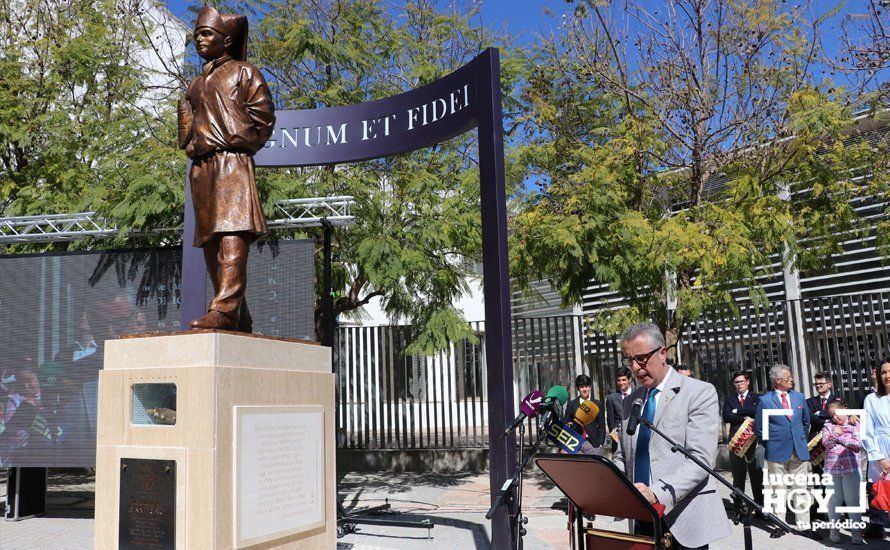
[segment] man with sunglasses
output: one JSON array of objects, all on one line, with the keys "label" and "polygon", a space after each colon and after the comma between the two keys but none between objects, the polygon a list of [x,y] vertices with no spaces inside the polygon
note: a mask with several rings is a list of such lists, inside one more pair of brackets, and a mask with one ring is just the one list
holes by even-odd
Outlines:
[{"label": "man with sunglasses", "polygon": [[[712,542],[729,535],[731,530],[722,501],[717,492],[715,482],[707,472],[681,454],[672,452],[670,444],[643,424],[639,425],[634,435],[627,435],[627,423],[631,417],[634,402],[640,399],[644,404],[641,416],[653,423],[658,429],[712,466],[716,460],[720,416],[716,390],[711,384],[678,374],[667,362],[667,351],[663,335],[656,324],[642,323],[629,327],[621,337],[622,363],[630,369],[640,385],[623,403],[620,445],[613,459],[617,465],[650,503],[659,503],[665,506],[663,519],[674,538],[676,548],[706,548]],[[643,535],[652,535],[652,523],[638,522],[635,531]]]}]

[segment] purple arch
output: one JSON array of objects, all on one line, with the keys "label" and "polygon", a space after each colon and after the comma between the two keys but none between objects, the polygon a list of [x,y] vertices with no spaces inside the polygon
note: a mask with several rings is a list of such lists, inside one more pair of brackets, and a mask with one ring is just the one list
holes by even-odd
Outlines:
[{"label": "purple arch", "polygon": [[[499,51],[489,47],[470,62],[446,76],[420,88],[383,99],[355,105],[322,109],[278,111],[273,139],[255,157],[256,166],[305,166],[344,163],[383,157],[431,146],[478,127],[483,251],[483,285],[485,305],[485,352],[488,388],[490,495],[493,502],[503,484],[513,476],[516,468],[515,437],[498,438],[510,423],[514,405],[509,273],[508,268],[505,178]],[[181,301],[181,327],[204,314],[206,275],[202,251],[188,245],[193,241],[194,217],[190,191],[186,195]],[[506,507],[500,507],[492,520],[492,547],[509,548],[512,536]]]}]

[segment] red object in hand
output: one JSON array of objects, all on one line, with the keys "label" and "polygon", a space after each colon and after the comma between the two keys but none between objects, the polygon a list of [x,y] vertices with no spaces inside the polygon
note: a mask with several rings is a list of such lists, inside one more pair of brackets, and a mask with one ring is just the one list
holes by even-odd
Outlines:
[{"label": "red object in hand", "polygon": [[655,509],[658,514],[659,517],[663,517],[666,507],[662,504],[657,502],[652,504],[653,508]]},{"label": "red object in hand", "polygon": [[890,479],[887,479],[887,474],[883,472],[881,479],[873,483],[872,486],[873,496],[870,502],[871,506],[876,509],[886,511],[890,511]]}]

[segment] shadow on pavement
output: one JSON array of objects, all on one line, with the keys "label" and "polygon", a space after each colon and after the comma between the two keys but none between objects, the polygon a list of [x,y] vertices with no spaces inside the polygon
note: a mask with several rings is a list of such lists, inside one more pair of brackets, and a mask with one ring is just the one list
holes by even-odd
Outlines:
[{"label": "shadow on pavement", "polygon": [[[461,550],[465,548],[472,548],[476,550],[488,550],[490,546],[490,541],[483,525],[470,521],[452,518],[426,516],[402,513],[390,515],[393,519],[397,518],[401,520],[413,520],[430,519],[434,527],[431,532],[432,539],[428,539],[426,530],[410,528],[389,528],[388,533],[373,532],[374,526],[358,526],[357,530],[349,536],[359,536],[382,541],[386,540],[417,541],[419,548],[422,541],[427,541],[431,545],[440,547],[444,544],[436,541],[436,527],[449,527],[468,531],[472,537],[472,546],[462,546]],[[361,547],[362,543],[338,542],[338,548]]]},{"label": "shadow on pavement", "polygon": [[338,472],[338,485],[340,492],[350,492],[359,486],[369,491],[384,489],[392,493],[410,492],[415,486],[440,487],[454,487],[464,484],[467,479],[477,476],[479,472],[437,473],[424,473],[406,472],[395,475],[388,473],[356,473]]}]

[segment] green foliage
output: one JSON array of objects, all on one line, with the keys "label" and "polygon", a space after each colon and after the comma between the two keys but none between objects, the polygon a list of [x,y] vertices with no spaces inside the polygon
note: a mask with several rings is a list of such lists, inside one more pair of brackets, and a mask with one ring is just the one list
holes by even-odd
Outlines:
[{"label": "green foliage", "polygon": [[[354,195],[356,225],[334,230],[336,314],[349,315],[378,295],[388,316],[395,322],[410,324],[412,331],[408,353],[425,353],[444,348],[448,342],[473,335],[454,303],[469,290],[465,279],[471,274],[466,260],[481,260],[480,202],[475,135],[467,134],[432,148],[377,161],[309,169],[261,170],[257,180],[268,201],[295,196]],[[413,1],[398,9],[378,0],[247,2],[257,13],[251,27],[251,61],[265,69],[279,109],[319,108],[366,102],[417,88],[445,75],[472,59],[484,49],[502,41],[492,33],[471,23],[476,9],[458,6],[440,10],[431,2]],[[518,74],[518,60],[502,53],[505,93],[508,98]],[[321,247],[318,243],[317,296],[322,296]],[[316,319],[320,327],[322,306],[318,303]]]},{"label": "green foliage", "polygon": [[886,152],[848,139],[855,125],[839,91],[816,83],[806,69],[814,50],[804,31],[808,25],[798,8],[783,8],[779,2],[738,3],[720,1],[698,12],[682,1],[674,1],[668,14],[656,16],[644,4],[630,3],[624,9],[593,2],[583,3],[561,34],[539,44],[534,54],[538,70],[530,75],[522,97],[528,104],[528,143],[517,152],[517,158],[537,180],[540,189],[528,194],[513,221],[512,274],[519,288],[528,288],[534,279],[547,278],[561,294],[565,305],[579,303],[590,281],[605,283],[627,300],[624,308],[603,313],[598,327],[616,332],[639,319],[653,319],[676,338],[688,322],[711,312],[735,312],[739,298],[764,304],[763,278],[780,262],[804,270],[831,269],[831,255],[842,251],[842,243],[862,229],[850,202],[875,192],[874,180],[856,180]]},{"label": "green foliage", "polygon": [[[96,209],[113,219],[123,231],[111,246],[133,244],[134,233],[182,224],[184,156],[175,149],[175,114],[172,107],[182,89],[171,91],[158,116],[150,117],[138,105],[146,89],[143,71],[130,62],[135,50],[161,34],[140,32],[137,13],[119,11],[130,4],[113,0],[57,0],[26,13],[24,4],[4,9],[3,51],[0,55],[0,181],[5,215]],[[351,194],[356,197],[356,225],[334,232],[336,313],[349,315],[378,295],[393,321],[410,323],[414,332],[409,352],[430,352],[471,334],[465,321],[452,304],[467,291],[468,261],[482,257],[475,136],[467,135],[433,148],[389,159],[346,166],[258,171],[258,183],[267,215],[272,216],[274,202],[288,198]],[[444,11],[425,1],[408,2],[399,10],[379,0],[270,2],[252,0],[212,3],[221,9],[250,15],[249,61],[265,69],[278,109],[316,108],[357,103],[385,97],[421,86],[454,70],[500,38],[473,23],[474,7],[451,7]],[[509,106],[511,86],[518,76],[518,60],[502,55],[503,77]],[[41,30],[35,37],[15,35],[9,19],[23,18]],[[280,232],[274,238],[305,237],[306,232]],[[317,263],[318,296],[322,296],[320,256]],[[321,326],[321,304],[316,305],[317,326]],[[145,245],[161,239],[140,237]],[[188,80],[179,73],[180,85]]]},{"label": "green foliage", "polygon": [[[139,63],[149,48],[147,37],[155,30],[145,18],[138,4],[108,0],[58,0],[38,3],[4,2],[0,5],[0,184],[0,211],[6,216],[96,210],[115,220],[123,229],[117,244],[123,242],[130,230],[145,230],[182,224],[184,156],[175,152],[173,134],[175,127],[172,104],[165,104],[162,95],[147,86],[145,69]],[[56,249],[71,246],[66,243],[53,245]],[[15,251],[34,247],[18,246]]]}]

